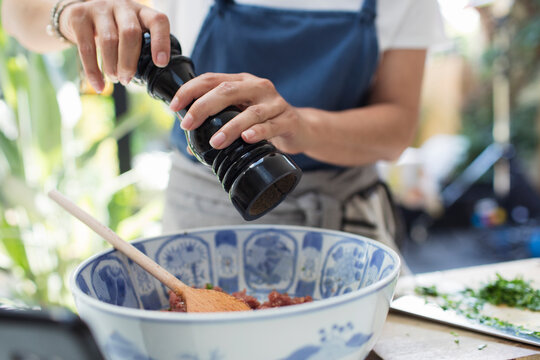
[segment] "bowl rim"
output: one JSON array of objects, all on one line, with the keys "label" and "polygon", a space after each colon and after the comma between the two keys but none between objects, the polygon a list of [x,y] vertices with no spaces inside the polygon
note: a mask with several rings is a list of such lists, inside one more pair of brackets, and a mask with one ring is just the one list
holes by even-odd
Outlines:
[{"label": "bowl rim", "polygon": [[78,309],[78,301],[82,301],[102,311],[118,316],[127,317],[144,321],[153,321],[181,323],[208,323],[237,321],[272,320],[278,317],[289,317],[329,308],[354,301],[367,296],[385,287],[393,281],[397,280],[401,267],[401,260],[397,252],[382,242],[349,232],[304,226],[267,224],[248,224],[246,225],[233,225],[213,226],[193,228],[135,240],[129,243],[136,244],[151,240],[178,235],[185,235],[198,232],[210,232],[220,230],[232,230],[240,228],[244,230],[260,230],[265,229],[278,230],[301,231],[305,232],[314,231],[338,236],[343,235],[355,237],[363,240],[374,246],[382,248],[395,260],[396,265],[392,271],[383,279],[367,286],[349,293],[297,305],[251,311],[233,312],[195,313],[170,312],[137,308],[130,308],[107,303],[90,296],[83,292],[76,283],[76,278],[82,269],[99,257],[119,250],[112,248],[98,252],[80,263],[72,272],[70,278],[70,289]]}]

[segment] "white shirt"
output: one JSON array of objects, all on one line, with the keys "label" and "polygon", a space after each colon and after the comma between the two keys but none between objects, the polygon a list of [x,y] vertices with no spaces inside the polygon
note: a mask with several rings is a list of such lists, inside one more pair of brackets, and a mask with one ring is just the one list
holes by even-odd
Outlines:
[{"label": "white shirt", "polygon": [[[379,48],[381,52],[390,49],[419,48],[428,48],[433,45],[437,45],[446,41],[442,19],[437,0],[377,0],[377,8],[376,27],[378,36]],[[155,7],[169,16],[171,23],[171,31],[180,41],[183,53],[190,56],[203,21],[214,0],[154,0]],[[352,11],[359,11],[364,0],[234,0],[238,3],[288,9],[321,10]]]}]

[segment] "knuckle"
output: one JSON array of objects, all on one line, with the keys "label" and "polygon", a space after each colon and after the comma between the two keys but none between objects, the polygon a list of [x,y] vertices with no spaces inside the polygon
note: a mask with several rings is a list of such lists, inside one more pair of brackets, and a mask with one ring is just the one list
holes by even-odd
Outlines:
[{"label": "knuckle", "polygon": [[100,0],[94,0],[95,5],[94,6],[92,9],[93,13],[96,14],[100,15],[104,15],[108,14],[110,10],[106,3]]},{"label": "knuckle", "polygon": [[262,79],[258,79],[257,84],[258,87],[264,90],[275,90],[274,85],[270,80],[265,78],[260,78]]},{"label": "knuckle", "polygon": [[133,40],[138,39],[142,36],[142,29],[136,24],[132,24],[125,26],[121,31],[121,36],[129,40]]},{"label": "knuckle", "polygon": [[208,73],[202,74],[200,77],[202,80],[208,83],[212,83],[216,82],[218,78],[218,74],[217,73],[209,72]]},{"label": "knuckle", "polygon": [[[65,19],[65,23],[72,29],[75,34],[80,34],[85,31],[88,31],[87,27],[89,22],[89,18],[90,16],[83,7],[79,6],[78,7],[68,8],[69,12],[66,12]],[[64,18],[64,14],[60,19],[60,21]]]},{"label": "knuckle", "polygon": [[94,5],[93,9],[94,9],[97,11],[99,11],[110,8],[110,3],[112,2],[105,0],[93,0],[92,2]]},{"label": "knuckle", "polygon": [[83,43],[79,44],[79,51],[82,57],[88,57],[93,55],[94,53],[94,48],[91,44],[87,43]]},{"label": "knuckle", "polygon": [[254,116],[257,121],[258,122],[262,121],[264,115],[263,110],[261,106],[253,105],[255,106],[250,106],[248,109],[250,113]]},{"label": "knuckle", "polygon": [[230,95],[236,92],[238,89],[236,85],[236,84],[233,83],[235,82],[225,81],[221,83],[220,83],[217,88],[218,93],[222,95]]},{"label": "knuckle", "polygon": [[103,47],[113,47],[117,45],[119,41],[117,34],[109,33],[103,35],[101,40],[102,46]]},{"label": "knuckle", "polygon": [[289,105],[286,100],[281,97],[278,97],[278,99],[276,99],[276,107],[281,111],[279,112],[284,112],[287,108]]},{"label": "knuckle", "polygon": [[81,3],[76,3],[71,6],[68,7],[66,13],[70,13],[70,18],[76,20],[80,20],[86,17],[86,7]]},{"label": "knuckle", "polygon": [[169,20],[168,16],[163,13],[159,12],[156,12],[152,17],[150,21],[150,25],[159,24],[164,24],[169,25]]}]

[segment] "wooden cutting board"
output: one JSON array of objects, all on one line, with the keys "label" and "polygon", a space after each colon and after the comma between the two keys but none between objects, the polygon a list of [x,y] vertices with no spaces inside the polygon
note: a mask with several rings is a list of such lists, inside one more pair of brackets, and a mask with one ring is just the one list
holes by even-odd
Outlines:
[{"label": "wooden cutting board", "polygon": [[[382,334],[374,349],[379,356],[384,359],[511,359],[517,358],[540,359],[540,348],[481,334],[474,332],[409,316],[390,312]],[[508,279],[520,276],[531,282],[535,288],[540,288],[540,259],[528,259],[515,261],[415,275],[399,278],[395,297],[413,292],[415,286],[425,286],[436,285],[441,292],[449,292],[453,289],[458,290],[466,286],[474,288],[495,279],[497,273]],[[513,309],[505,309],[498,307],[489,308],[493,315],[502,319],[507,318],[513,323],[520,323],[529,327],[540,327],[540,321],[538,313],[531,317],[531,312]]]}]

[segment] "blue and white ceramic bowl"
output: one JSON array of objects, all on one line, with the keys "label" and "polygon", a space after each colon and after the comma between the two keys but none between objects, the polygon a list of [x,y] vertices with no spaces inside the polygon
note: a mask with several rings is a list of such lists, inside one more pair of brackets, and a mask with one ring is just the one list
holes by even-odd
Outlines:
[{"label": "blue and white ceramic bowl", "polygon": [[294,296],[312,295],[314,302],[293,306],[247,312],[215,313],[174,313],[156,311],[168,307],[167,289],[141,268],[116,250],[103,252],[83,262],[73,274],[71,284],[79,314],[89,325],[104,353],[110,359],[174,359],[209,360],[276,359],[299,360],[360,359],[365,357],[373,347],[384,324],[399,272],[400,263],[398,255],[391,249],[373,240],[347,233],[302,227],[253,225],[205,228],[172,235],[145,239],[134,242],[135,246],[186,283],[196,286],[203,286],[208,283],[219,285],[228,292],[246,289],[249,294],[265,299],[270,291],[274,290]]}]

